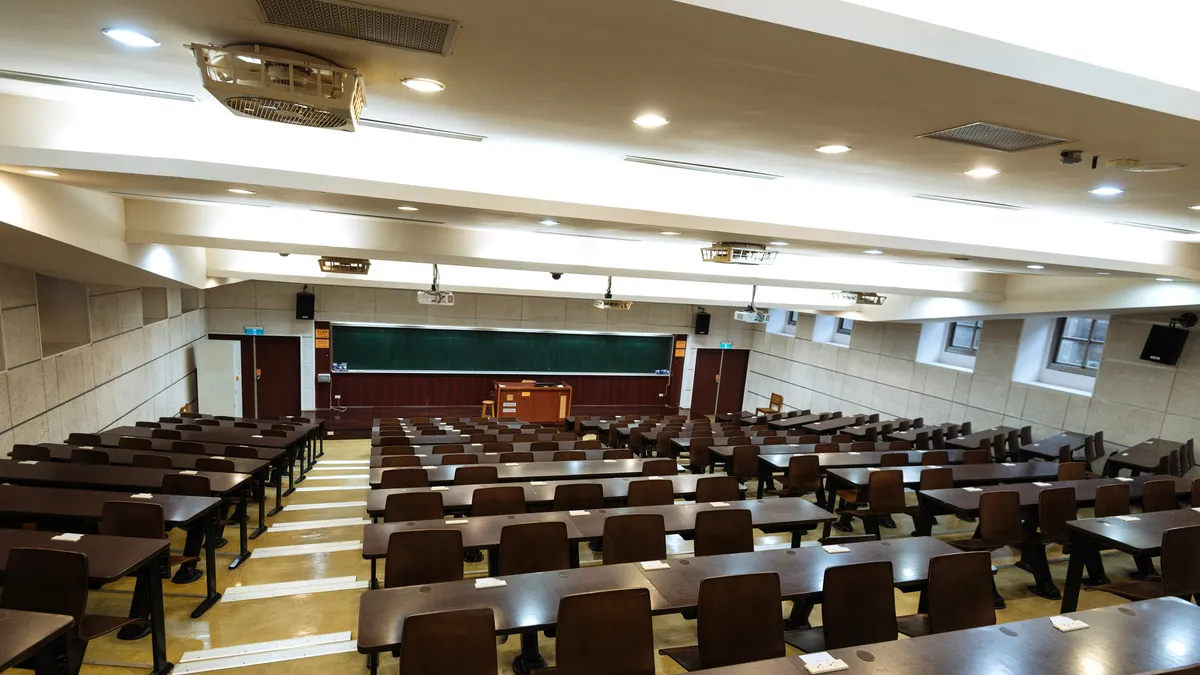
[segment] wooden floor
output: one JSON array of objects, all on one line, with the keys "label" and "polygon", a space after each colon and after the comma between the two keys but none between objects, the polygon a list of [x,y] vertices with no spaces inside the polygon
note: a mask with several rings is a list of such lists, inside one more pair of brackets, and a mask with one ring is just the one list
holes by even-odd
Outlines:
[{"label": "wooden floor", "polygon": [[[359,590],[350,589],[219,603],[200,619],[188,618],[198,599],[170,595],[166,600],[169,660],[177,664],[177,672],[206,672],[203,666],[180,664],[183,653],[344,632],[356,633]],[[334,519],[366,518],[363,502],[367,491],[364,465],[333,465],[330,460],[361,460],[369,458],[368,440],[326,441],[325,456],[311,476],[349,476],[330,480],[307,480],[285,502],[287,506],[352,502],[308,510],[286,510],[268,521],[270,525]],[[305,586],[341,576],[366,581],[370,567],[356,550],[277,557],[253,557],[236,571],[224,569],[231,557],[225,554],[218,576],[218,588],[306,581]],[[1011,566],[1015,559],[1006,549],[993,557],[1000,569],[996,582],[1009,607],[997,614],[1000,623],[1058,614],[1059,603],[1043,600],[1026,590],[1032,576]],[[295,660],[232,668],[245,674],[322,673],[352,673],[364,668],[364,657],[352,652],[299,658]],[[342,526],[267,533],[250,544],[261,553],[271,547],[361,541],[362,525]],[[86,655],[88,660],[148,665],[150,638],[130,643],[107,637],[93,642]],[[695,644],[695,624],[674,615],[654,618],[656,648]],[[122,615],[128,610],[129,594],[134,584],[128,580],[91,594],[89,611]],[[943,538],[970,537],[974,525],[943,515],[934,534]],[[1109,555],[1104,560],[1112,580],[1125,579],[1135,565],[1127,555]],[[1105,593],[1084,592],[1080,599],[1080,610],[1123,602]],[[502,673],[509,673],[512,659],[519,651],[516,637],[498,646]],[[149,668],[85,665],[83,672],[96,674],[145,673]],[[1061,590],[1067,568],[1058,546],[1049,551],[1054,578]],[[896,592],[898,614],[915,613],[918,595]],[[691,544],[674,535],[667,540],[671,556],[690,556]],[[185,586],[164,583],[166,593],[202,593],[204,580]],[[788,547],[787,538],[758,534],[758,547]],[[899,528],[884,531],[884,536],[907,536],[912,529],[909,518],[897,517]],[[658,656],[658,673],[684,673],[672,660]],[[541,637],[542,653],[550,664],[554,661],[554,641]],[[381,661],[381,673],[396,672],[396,661],[387,655]],[[583,564],[599,564],[594,554],[583,545],[581,553]],[[468,566],[468,574],[486,575],[486,562]],[[173,535],[174,548],[182,548],[182,536]],[[820,623],[820,607],[813,614],[814,623]],[[815,546],[813,533],[804,542]],[[353,489],[311,490],[346,486]],[[1089,510],[1080,510],[1081,518],[1090,515]],[[276,652],[288,656],[297,650]],[[788,654],[800,653],[788,646]],[[791,603],[782,603],[785,613]]]}]

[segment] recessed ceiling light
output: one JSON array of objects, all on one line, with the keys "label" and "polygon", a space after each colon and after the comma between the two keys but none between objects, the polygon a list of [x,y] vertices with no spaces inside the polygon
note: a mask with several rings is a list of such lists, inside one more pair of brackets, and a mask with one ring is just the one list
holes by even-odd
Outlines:
[{"label": "recessed ceiling light", "polygon": [[875,255],[883,255],[884,251],[876,249],[870,249],[862,251],[864,254]]},{"label": "recessed ceiling light", "polygon": [[659,233],[664,236],[677,236],[681,234],[680,232],[674,231],[663,231]]},{"label": "recessed ceiling light", "polygon": [[1173,278],[1165,277],[1159,277],[1154,280],[1161,282],[1173,282],[1174,280]]},{"label": "recessed ceiling light", "polygon": [[818,152],[826,154],[839,154],[848,152],[852,149],[848,146],[842,145],[824,145],[826,146],[821,146],[816,149]]},{"label": "recessed ceiling light", "polygon": [[419,209],[418,207],[405,205],[407,206],[398,206],[397,209],[403,211],[418,211]]},{"label": "recessed ceiling light", "polygon": [[26,172],[31,175],[45,177],[58,177],[60,174],[52,171],[40,169],[31,169]]},{"label": "recessed ceiling light", "polygon": [[660,127],[669,124],[669,120],[659,115],[650,113],[641,115],[634,119],[634,123],[642,127],[651,128]]},{"label": "recessed ceiling light", "polygon": [[1042,265],[1033,264],[1025,266],[1029,269],[1036,270],[1041,270],[1046,268]]},{"label": "recessed ceiling light", "polygon": [[546,218],[538,221],[540,225],[552,226],[560,224],[559,221],[550,218]]},{"label": "recessed ceiling light", "polygon": [[969,176],[979,179],[987,178],[1000,173],[1000,171],[989,167],[981,167],[964,172]]},{"label": "recessed ceiling light", "polygon": [[1095,273],[1098,275],[1106,276],[1111,275],[1111,272],[1106,272],[1103,271]]},{"label": "recessed ceiling light", "polygon": [[790,242],[780,241],[772,241],[768,244],[775,246],[788,246]]},{"label": "recessed ceiling light", "polygon": [[1094,195],[1101,196],[1112,196],[1121,194],[1125,191],[1120,188],[1108,186],[1103,186],[1090,190],[1089,192]]},{"label": "recessed ceiling light", "polygon": [[1188,207],[1189,209],[1194,210],[1200,210],[1200,205],[1195,205]]},{"label": "recessed ceiling light", "polygon": [[433,79],[423,78],[406,78],[401,81],[402,85],[410,89],[421,92],[434,93],[443,91],[447,87],[442,83]]},{"label": "recessed ceiling light", "polygon": [[252,195],[257,194],[253,191],[239,188],[230,188],[226,190],[231,193],[242,195]]},{"label": "recessed ceiling light", "polygon": [[102,31],[104,35],[127,46],[139,48],[148,48],[160,46],[160,43],[151,37],[141,33],[132,30],[120,28],[109,28]]}]

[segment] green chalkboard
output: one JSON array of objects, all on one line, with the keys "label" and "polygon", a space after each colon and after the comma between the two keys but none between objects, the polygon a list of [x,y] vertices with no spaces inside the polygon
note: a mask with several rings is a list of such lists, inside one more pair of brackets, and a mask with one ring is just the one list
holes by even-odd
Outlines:
[{"label": "green chalkboard", "polygon": [[541,373],[654,374],[656,370],[670,370],[673,342],[672,336],[654,336],[444,329],[427,328],[362,326],[334,324],[331,333],[332,362],[345,364],[348,371],[457,372],[474,372],[528,374]]}]

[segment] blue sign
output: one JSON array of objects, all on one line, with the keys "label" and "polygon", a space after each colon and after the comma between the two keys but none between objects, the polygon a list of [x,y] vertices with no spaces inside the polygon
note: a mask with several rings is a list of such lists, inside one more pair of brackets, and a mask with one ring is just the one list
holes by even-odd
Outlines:
[{"label": "blue sign", "polygon": [[720,349],[732,349],[733,347],[733,342],[721,342],[719,346],[720,346]]},{"label": "blue sign", "polygon": [[255,327],[247,326],[243,328],[246,335],[259,335],[257,336],[265,335],[264,327]]}]

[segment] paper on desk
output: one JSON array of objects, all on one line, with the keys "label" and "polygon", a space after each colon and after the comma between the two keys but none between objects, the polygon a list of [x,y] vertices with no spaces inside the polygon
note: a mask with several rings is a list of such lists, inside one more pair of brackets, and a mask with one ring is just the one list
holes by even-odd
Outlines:
[{"label": "paper on desk", "polygon": [[728,507],[730,504],[726,502],[710,502],[710,506],[714,508]]},{"label": "paper on desk", "polygon": [[179,472],[179,474],[184,475],[197,475],[197,471],[193,470],[183,470]]},{"label": "paper on desk", "polygon": [[1064,616],[1053,616],[1049,618],[1052,624],[1057,629],[1062,632],[1069,632],[1088,628],[1090,626],[1082,621]]},{"label": "paper on desk", "polygon": [[58,541],[62,541],[77,542],[83,538],[84,534],[68,533],[64,533],[56,536],[52,537],[52,540]]},{"label": "paper on desk", "polygon": [[520,466],[520,463],[516,462],[507,462],[509,463],[505,463],[505,466],[513,467],[518,466]]},{"label": "paper on desk", "polygon": [[1014,467],[1017,465],[1014,463],[1004,462],[1006,463],[1002,463],[1003,466],[1010,467]]},{"label": "paper on desk", "polygon": [[665,562],[661,561],[646,561],[640,563],[643,570],[648,571],[668,569],[669,565]]},{"label": "paper on desk", "polygon": [[1046,482],[1034,482],[1032,483],[1034,486],[1043,487],[1050,487],[1052,483]]},{"label": "paper on desk", "polygon": [[77,446],[81,449],[87,449],[89,450],[94,449],[94,446]]},{"label": "paper on desk", "polygon": [[590,512],[586,510],[571,510],[568,512],[570,516],[583,516],[590,515]]},{"label": "paper on desk", "polygon": [[31,465],[35,465],[39,462],[36,460],[25,460],[23,461],[19,461],[18,464]]},{"label": "paper on desk", "polygon": [[[472,443],[470,444],[474,447],[482,447],[483,444],[481,443]],[[490,454],[495,454],[493,453],[487,453]]]},{"label": "paper on desk", "polygon": [[965,487],[963,488],[965,491],[972,492],[981,492],[983,488],[975,487]]},{"label": "paper on desk", "polygon": [[1128,477],[1116,477],[1116,480],[1123,482],[1132,482],[1134,478]]},{"label": "paper on desk", "polygon": [[825,662],[834,661],[833,657],[827,652],[812,653],[814,654],[800,655],[799,657],[802,663],[807,664],[815,664]]},{"label": "paper on desk", "polygon": [[615,463],[619,460],[613,459],[603,459],[605,460],[601,460],[605,463]]},{"label": "paper on desk", "polygon": [[942,466],[938,465],[928,465],[924,467],[927,469],[939,469],[943,468]]},{"label": "paper on desk", "polygon": [[475,589],[484,589],[502,587],[506,586],[506,580],[493,578],[487,577],[489,578],[480,578],[475,580]]},{"label": "paper on desk", "polygon": [[448,486],[435,486],[430,489],[433,491],[446,491],[450,490]]},{"label": "paper on desk", "polygon": [[224,456],[213,456],[213,458],[218,459],[226,459],[226,457]]},{"label": "paper on desk", "polygon": [[440,468],[436,465],[425,465],[420,468],[427,470],[434,470],[438,468]]},{"label": "paper on desk", "polygon": [[827,545],[822,547],[827,553],[834,554],[845,553],[850,552],[850,549],[844,546],[840,545]]},{"label": "paper on desk", "polygon": [[869,467],[866,469],[870,472],[876,471],[880,471],[883,469],[880,467]]},{"label": "paper on desk", "polygon": [[444,521],[448,524],[455,524],[455,525],[468,523],[468,518],[463,517],[465,518],[446,517]]},{"label": "paper on desk", "polygon": [[547,485],[547,482],[543,481],[531,481],[530,484],[532,486],[543,486]]},{"label": "paper on desk", "polygon": [[850,455],[859,455],[862,453],[855,451],[847,453]]},{"label": "paper on desk", "polygon": [[425,457],[426,455],[427,454],[416,453],[413,455],[412,456],[420,458],[421,457]]},{"label": "paper on desk", "polygon": [[806,664],[804,667],[807,672],[813,675],[848,670],[849,666],[843,661],[839,659],[834,659],[812,664]]},{"label": "paper on desk", "polygon": [[1135,516],[1127,515],[1116,516],[1116,518],[1124,522],[1133,522],[1138,521],[1141,519]]},{"label": "paper on desk", "polygon": [[154,496],[150,493],[137,493],[139,494],[134,494],[130,496],[130,498],[137,499],[150,499]]},{"label": "paper on desk", "polygon": [[662,476],[649,476],[648,479],[651,480],[663,480],[666,478]]},{"label": "paper on desk", "polygon": [[251,438],[263,438],[263,436],[261,435],[252,435]]}]

